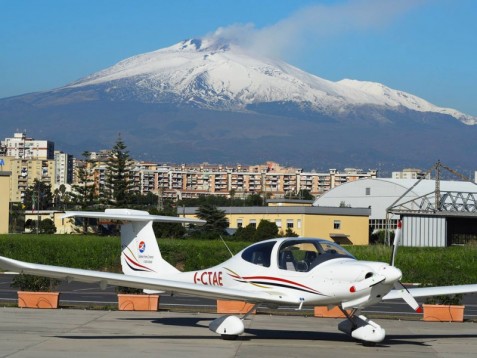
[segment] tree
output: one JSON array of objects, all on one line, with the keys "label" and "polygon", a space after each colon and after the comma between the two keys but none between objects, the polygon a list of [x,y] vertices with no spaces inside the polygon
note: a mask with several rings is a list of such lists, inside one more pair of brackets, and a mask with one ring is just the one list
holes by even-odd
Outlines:
[{"label": "tree", "polygon": [[54,207],[58,209],[65,210],[65,206],[69,203],[70,199],[70,195],[69,194],[66,190],[66,186],[63,184],[61,184],[60,187],[54,190],[53,200],[54,202]]},{"label": "tree", "polygon": [[206,224],[200,227],[200,232],[207,232],[216,234],[220,235],[225,233],[225,229],[229,227],[229,222],[225,215],[225,211],[219,210],[216,206],[208,204],[203,204],[197,209],[196,214],[198,218],[206,221]]},{"label": "tree", "polygon": [[89,170],[88,168],[90,153],[86,151],[82,153],[83,161],[78,165],[77,172],[78,183],[72,186],[71,198],[71,202],[77,207],[83,211],[88,209],[97,204],[97,196],[95,190],[94,183],[90,179]]},{"label": "tree", "polygon": [[238,241],[254,241],[256,230],[256,228],[254,224],[249,224],[245,227],[239,227],[235,233],[234,235],[234,239]]},{"label": "tree", "polygon": [[54,224],[53,220],[52,220],[48,218],[41,221],[40,220],[39,229],[40,233],[45,234],[52,234],[56,233],[56,227]]},{"label": "tree", "polygon": [[51,185],[35,179],[33,185],[31,186],[25,191],[24,204],[27,209],[36,210],[47,210],[52,208],[53,199],[52,198]]},{"label": "tree", "polygon": [[129,196],[133,191],[133,181],[131,176],[132,162],[129,153],[126,149],[127,148],[120,135],[112,149],[112,150],[107,162],[107,177],[105,185],[105,194],[109,204],[118,207],[123,207],[127,205]]},{"label": "tree", "polygon": [[292,191],[286,193],[285,198],[288,199],[310,200],[314,200],[315,198],[310,192],[309,190],[305,189],[301,189],[297,192],[299,193],[290,192]]},{"label": "tree", "polygon": [[140,194],[139,192],[135,192],[128,195],[128,207],[133,207],[138,209],[147,210],[151,208],[156,207],[158,202],[158,196],[151,192],[148,192],[144,195]]},{"label": "tree", "polygon": [[[97,205],[98,201],[98,196],[95,189],[94,184],[90,179],[89,171],[88,166],[90,163],[90,154],[88,151],[82,152],[83,160],[78,166],[77,170],[78,184],[72,185],[72,190],[70,194],[71,199],[71,203],[81,210],[81,211],[85,211]],[[82,222],[83,232],[85,235],[88,231],[88,218],[81,218]]]},{"label": "tree", "polygon": [[23,204],[15,202],[11,202],[10,205],[10,211],[9,220],[10,218],[9,227],[9,233],[19,233],[24,231],[24,227],[25,217],[24,208]]},{"label": "tree", "polygon": [[291,228],[287,228],[285,232],[283,234],[283,231],[280,232],[280,236],[285,237],[298,237],[299,235],[294,232]]},{"label": "tree", "polygon": [[[153,222],[153,228],[156,238],[180,238],[185,235],[186,231],[181,223],[169,223]],[[161,211],[155,208],[150,210],[149,213],[152,215],[156,215],[173,216],[177,217],[177,210],[170,205],[165,205],[164,209]]]},{"label": "tree", "polygon": [[259,241],[260,241],[278,237],[278,228],[276,224],[267,220],[261,220],[258,226],[257,227],[254,237],[254,241],[258,242]]},{"label": "tree", "polygon": [[258,194],[251,194],[246,198],[245,203],[246,206],[262,206],[263,204],[263,198]]},{"label": "tree", "polygon": [[298,200],[299,199],[308,200],[314,200],[315,198],[310,192],[309,190],[305,189],[300,189],[297,195]]}]

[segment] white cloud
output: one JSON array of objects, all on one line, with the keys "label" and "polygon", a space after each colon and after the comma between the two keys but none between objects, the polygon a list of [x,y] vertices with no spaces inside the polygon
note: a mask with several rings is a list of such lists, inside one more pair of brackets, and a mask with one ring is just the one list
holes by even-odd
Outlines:
[{"label": "white cloud", "polygon": [[242,25],[236,24],[218,29],[212,34],[207,37],[233,42],[251,50],[268,56],[281,57],[291,52],[306,50],[307,43],[318,41],[345,33],[380,28],[393,22],[398,16],[423,3],[425,0],[350,0],[330,5],[315,5],[302,8],[286,18],[269,27],[258,29],[251,24]]}]

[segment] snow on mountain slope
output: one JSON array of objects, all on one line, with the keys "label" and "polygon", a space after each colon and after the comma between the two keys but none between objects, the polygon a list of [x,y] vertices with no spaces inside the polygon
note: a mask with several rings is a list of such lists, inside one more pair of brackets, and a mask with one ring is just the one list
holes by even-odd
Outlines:
[{"label": "snow on mountain slope", "polygon": [[448,108],[444,108],[436,106],[423,99],[408,93],[398,90],[394,90],[379,83],[346,79],[344,79],[336,83],[365,92],[370,96],[374,96],[377,101],[384,101],[384,105],[393,107],[402,106],[412,110],[423,112],[432,112],[450,115],[466,124],[477,124],[477,118],[469,115],[464,114],[456,110]]},{"label": "snow on mountain slope", "polygon": [[322,113],[334,115],[345,114],[358,106],[376,106],[388,109],[399,109],[403,107],[416,111],[448,114],[467,124],[477,124],[477,118],[463,114],[455,110],[437,107],[422,99],[407,93],[391,89],[379,83],[365,82],[345,79],[337,82],[333,82],[310,74],[279,60],[258,57],[235,45],[211,39],[195,39],[183,41],[170,47],[128,58],[111,67],[93,74],[65,87],[70,88],[95,85],[105,86],[108,93],[114,93],[119,90],[124,93],[124,89],[132,91],[137,99],[148,102],[165,102],[173,98],[176,102],[194,104],[204,108],[219,110],[246,110],[248,105],[253,104],[276,102],[293,102]]}]

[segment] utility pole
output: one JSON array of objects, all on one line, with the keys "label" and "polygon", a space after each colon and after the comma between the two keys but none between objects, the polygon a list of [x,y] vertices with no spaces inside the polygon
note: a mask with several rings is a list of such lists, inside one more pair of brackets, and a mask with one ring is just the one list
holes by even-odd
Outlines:
[{"label": "utility pole", "polygon": [[435,209],[436,211],[440,211],[440,169],[441,164],[439,159],[436,164],[436,170],[435,189]]},{"label": "utility pole", "polygon": [[157,207],[159,212],[160,212],[164,209],[163,198],[163,188],[159,188],[158,191],[158,200]]}]

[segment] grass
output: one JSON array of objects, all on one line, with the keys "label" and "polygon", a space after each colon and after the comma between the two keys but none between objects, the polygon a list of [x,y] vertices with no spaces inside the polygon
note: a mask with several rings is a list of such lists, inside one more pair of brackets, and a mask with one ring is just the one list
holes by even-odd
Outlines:
[{"label": "grass", "polygon": [[[455,246],[443,248],[399,247],[395,261],[395,265],[403,272],[402,282],[420,283],[436,285],[445,285],[477,283],[477,248],[474,244],[473,246]],[[371,246],[351,246],[346,248],[359,259],[377,261],[389,262],[392,248],[382,245],[375,245]]]},{"label": "grass", "polygon": [[[116,237],[108,237],[88,235],[23,235],[0,235],[0,255],[24,261],[55,265],[97,270],[120,272],[120,239]],[[410,282],[440,285],[462,284],[477,283],[477,246],[458,246],[446,248],[422,248],[400,247],[397,254],[396,264],[403,272],[403,282]],[[184,271],[203,269],[214,266],[228,259],[231,255],[221,240],[187,240],[159,239],[162,256],[173,265]],[[345,247],[360,260],[390,262],[391,248],[383,245],[351,246]],[[250,243],[227,241],[229,246],[234,255]]]}]

